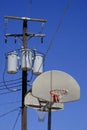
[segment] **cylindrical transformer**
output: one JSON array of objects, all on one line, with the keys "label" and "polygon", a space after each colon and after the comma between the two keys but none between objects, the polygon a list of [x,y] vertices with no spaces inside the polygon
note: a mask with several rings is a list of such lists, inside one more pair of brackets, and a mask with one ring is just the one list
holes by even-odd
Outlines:
[{"label": "cylindrical transformer", "polygon": [[21,69],[24,70],[31,70],[32,68],[32,51],[29,49],[22,49],[22,53],[21,62]]},{"label": "cylindrical transformer", "polygon": [[36,53],[34,59],[34,60],[33,73],[38,75],[42,73],[43,71],[43,55],[41,54]]},{"label": "cylindrical transformer", "polygon": [[7,71],[9,74],[13,74],[17,73],[18,67],[18,56],[16,52],[14,51],[15,52],[11,52],[7,54]]}]

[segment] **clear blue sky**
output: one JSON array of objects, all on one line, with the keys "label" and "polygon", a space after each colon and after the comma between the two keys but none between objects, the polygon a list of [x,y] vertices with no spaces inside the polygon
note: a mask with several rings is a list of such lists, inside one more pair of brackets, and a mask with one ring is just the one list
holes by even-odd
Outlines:
[{"label": "clear blue sky", "polygon": [[[87,101],[86,103],[87,95],[87,57],[87,21],[87,0],[72,0],[72,2],[65,18],[58,33],[57,34],[52,46],[46,58],[44,69],[45,71],[54,69],[64,71],[68,73],[74,77],[78,82],[80,86],[81,92],[81,97],[79,101],[74,102],[65,104],[65,109],[62,111],[57,111],[52,113],[52,130],[86,130],[87,128]],[[68,0],[32,0],[32,4],[30,0],[14,0],[16,1],[8,0],[1,0],[0,5],[0,69],[0,82],[4,81],[3,80],[3,74],[5,69],[6,69],[5,65],[6,61],[5,54],[13,50],[20,48],[22,44],[21,40],[18,39],[16,45],[13,38],[9,38],[7,44],[4,43],[4,32],[9,33],[22,33],[22,22],[20,21],[8,20],[8,25],[6,30],[4,27],[4,16],[8,15],[15,16],[25,17],[40,18],[47,19],[47,22],[44,28],[44,33],[46,33],[46,37],[44,40],[44,44],[40,44],[40,39],[36,38],[37,39],[34,38],[28,42],[28,47],[32,49],[37,48],[39,52],[45,53],[48,47],[54,33],[57,27],[61,17],[63,14]],[[21,92],[11,93],[2,95],[2,93],[8,92],[9,91],[5,89],[1,90],[0,91],[0,130],[21,130],[21,116],[20,116],[14,129],[14,125],[18,115],[19,111],[18,107],[22,106],[21,105]],[[45,120],[43,123],[39,123],[37,119],[37,115],[36,111],[32,109],[28,109],[28,130],[47,130],[47,115]],[[29,31],[34,33],[39,32],[41,28],[41,24],[35,23],[31,23],[31,21],[28,25],[29,27]],[[5,72],[5,80],[9,80],[16,79],[21,77],[21,71],[18,71],[18,73],[14,75],[9,75]],[[5,115],[2,115],[16,109],[18,110],[11,113]],[[1,86],[3,85],[2,84],[0,84],[0,88],[5,88]]]}]

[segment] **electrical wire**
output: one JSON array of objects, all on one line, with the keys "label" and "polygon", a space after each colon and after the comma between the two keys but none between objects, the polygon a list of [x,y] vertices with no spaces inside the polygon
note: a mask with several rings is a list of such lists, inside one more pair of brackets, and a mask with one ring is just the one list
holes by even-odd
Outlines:
[{"label": "electrical wire", "polygon": [[21,101],[22,100],[16,101],[12,102],[14,101],[10,102],[1,103],[0,106],[5,105],[12,105],[18,103],[22,102]]},{"label": "electrical wire", "polygon": [[10,111],[0,115],[0,118],[5,116],[11,113],[16,111],[20,108],[22,107],[18,107],[14,109],[13,109]]},{"label": "electrical wire", "polygon": [[[5,19],[4,22],[4,42],[7,43],[8,41],[8,36],[6,36],[6,34],[8,27],[7,29],[8,25],[8,19]],[[15,36],[13,37],[15,38],[14,41],[16,44],[16,40],[17,41]],[[12,47],[8,46],[7,45],[8,49],[12,49],[10,48]],[[20,49],[15,49],[18,51]]]},{"label": "electrical wire", "polygon": [[[18,80],[21,80],[23,78],[16,78],[18,79],[11,80],[7,80],[4,82],[14,82]],[[1,84],[5,83],[3,82],[4,81],[0,82],[0,84]]]},{"label": "electrical wire", "polygon": [[[8,86],[16,84],[14,85],[19,84],[23,81],[11,83],[5,84]],[[1,87],[0,85],[0,88],[4,86],[3,84]]]},{"label": "electrical wire", "polygon": [[9,94],[9,93],[21,91],[21,89],[17,89],[17,90],[6,92],[0,93],[0,96],[5,94]]},{"label": "electrical wire", "polygon": [[17,122],[21,113],[21,108],[18,113],[17,117],[13,126],[13,130],[15,129]]},{"label": "electrical wire", "polygon": [[[9,89],[13,88],[17,88],[23,85],[21,84],[19,84],[16,86],[9,87]],[[0,90],[4,90],[7,89],[6,87],[4,88],[0,88]]]},{"label": "electrical wire", "polygon": [[44,55],[43,60],[43,61],[39,67],[38,71],[39,73],[39,71],[42,66],[42,64],[43,66],[47,55],[51,48],[54,42],[56,36],[63,22],[66,15],[68,11],[72,0],[68,0],[66,7],[62,16],[60,20],[56,29],[50,42],[49,41],[49,45]]},{"label": "electrical wire", "polygon": [[32,4],[32,0],[29,0],[29,4]]},{"label": "electrical wire", "polygon": [[68,0],[68,2],[65,9],[63,14],[60,20],[56,29],[50,42],[47,50],[46,49],[45,57],[46,57],[54,42],[56,36],[62,24],[67,13],[69,9],[70,5],[72,1],[73,0]]}]

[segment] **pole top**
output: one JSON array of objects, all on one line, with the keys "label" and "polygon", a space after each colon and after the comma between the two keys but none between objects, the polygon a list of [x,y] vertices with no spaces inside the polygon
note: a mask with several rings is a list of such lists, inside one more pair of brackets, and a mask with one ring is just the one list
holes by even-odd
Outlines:
[{"label": "pole top", "polygon": [[29,21],[40,22],[47,22],[47,20],[34,18],[22,17],[10,16],[4,16],[5,19],[10,19],[23,20]]}]

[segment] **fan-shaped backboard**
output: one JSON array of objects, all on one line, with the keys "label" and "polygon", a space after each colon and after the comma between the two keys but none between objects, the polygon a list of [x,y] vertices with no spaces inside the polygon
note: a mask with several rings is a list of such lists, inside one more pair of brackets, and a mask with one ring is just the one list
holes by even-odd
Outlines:
[{"label": "fan-shaped backboard", "polygon": [[50,104],[50,103],[43,100],[38,99],[33,96],[32,96],[31,92],[28,92],[25,97],[25,98],[24,102],[25,106],[30,107],[34,109],[40,110],[43,111],[49,111],[49,107],[51,107],[51,110],[54,111],[62,109],[64,109],[64,104],[62,103],[56,103]]},{"label": "fan-shaped backboard", "polygon": [[67,95],[63,96],[61,101],[61,98],[59,102],[64,102],[62,103],[72,101],[79,100],[80,96],[80,89],[79,85],[75,79],[73,77],[66,73],[62,71],[53,70],[51,71],[45,72],[38,76],[33,83],[32,88],[32,95],[38,98],[42,99],[46,101],[52,102],[52,98],[50,92],[52,90],[59,89],[63,89],[68,91]]}]

